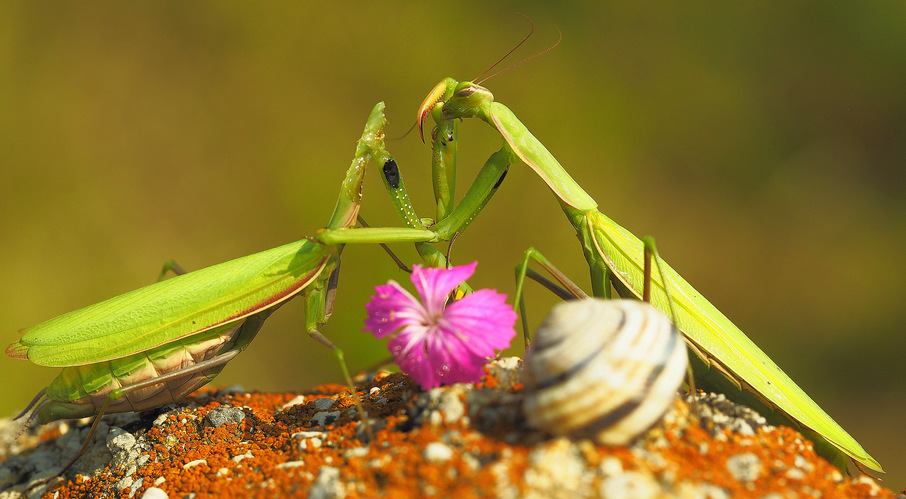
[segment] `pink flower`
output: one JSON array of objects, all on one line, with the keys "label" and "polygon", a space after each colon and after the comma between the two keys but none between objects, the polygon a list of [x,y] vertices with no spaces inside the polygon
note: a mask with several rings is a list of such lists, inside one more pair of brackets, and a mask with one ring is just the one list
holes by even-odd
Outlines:
[{"label": "pink flower", "polygon": [[368,313],[365,331],[371,331],[378,339],[390,335],[389,348],[401,370],[408,374],[425,389],[458,382],[475,382],[481,379],[484,363],[498,350],[506,348],[516,333],[513,328],[517,315],[505,302],[506,296],[490,289],[478,290],[447,305],[447,297],[460,284],[473,275],[477,262],[448,269],[414,267],[411,279],[421,299],[416,298],[394,281],[375,288],[376,294],[366,306]]}]

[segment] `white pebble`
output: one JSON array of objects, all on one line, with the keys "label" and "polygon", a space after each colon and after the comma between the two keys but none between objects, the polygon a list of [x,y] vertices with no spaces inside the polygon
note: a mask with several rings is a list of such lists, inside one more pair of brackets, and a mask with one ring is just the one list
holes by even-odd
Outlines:
[{"label": "white pebble", "polygon": [[306,397],[299,395],[289,401],[280,408],[281,411],[285,411],[291,407],[297,405],[303,404]]},{"label": "white pebble", "polygon": [[453,455],[453,450],[448,446],[442,443],[436,442],[428,444],[423,452],[423,454],[426,460],[434,464],[441,464],[451,459]]},{"label": "white pebble", "polygon": [[732,456],[727,459],[727,468],[737,481],[744,482],[750,482],[756,480],[760,474],[762,466],[760,459],[754,453],[745,453]]},{"label": "white pebble", "polygon": [[301,459],[297,461],[290,461],[282,463],[276,465],[276,468],[284,469],[288,469],[298,467],[304,466],[306,464]]},{"label": "white pebble", "polygon": [[602,481],[599,491],[602,497],[613,498],[638,499],[656,498],[659,492],[659,488],[651,477],[636,471],[627,471],[625,473],[607,478]]},{"label": "white pebble", "polygon": [[150,487],[145,491],[141,497],[141,499],[168,499],[169,497],[167,493],[161,489],[156,487]]},{"label": "white pebble", "polygon": [[617,458],[612,456],[608,456],[603,459],[599,467],[601,471],[604,476],[615,476],[619,475],[623,473],[623,466],[621,461]]},{"label": "white pebble", "polygon": [[187,469],[201,464],[207,464],[207,461],[204,459],[200,459],[198,460],[194,460],[187,463],[183,465],[183,469]]}]

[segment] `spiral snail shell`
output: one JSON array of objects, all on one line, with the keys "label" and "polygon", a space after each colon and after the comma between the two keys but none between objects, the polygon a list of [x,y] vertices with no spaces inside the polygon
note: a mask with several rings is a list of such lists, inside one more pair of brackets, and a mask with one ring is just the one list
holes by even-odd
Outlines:
[{"label": "spiral snail shell", "polygon": [[525,400],[524,412],[530,425],[554,434],[589,438],[606,445],[626,445],[654,425],[671,405],[685,376],[688,362],[685,342],[665,315],[647,303],[634,300],[585,299],[561,303],[555,306],[537,331],[533,347],[526,355],[524,367]]}]

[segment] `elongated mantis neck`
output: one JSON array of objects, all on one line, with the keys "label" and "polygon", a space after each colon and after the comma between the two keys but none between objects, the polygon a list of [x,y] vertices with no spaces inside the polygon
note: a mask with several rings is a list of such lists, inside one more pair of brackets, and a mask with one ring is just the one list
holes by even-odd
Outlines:
[{"label": "elongated mantis neck", "polygon": [[502,136],[514,154],[540,176],[556,195],[562,204],[583,212],[593,211],[597,208],[597,202],[577,184],[556,159],[531,133],[521,122],[510,109],[494,100],[493,94],[485,88],[470,82],[462,82],[457,85],[448,101],[444,102],[443,117],[447,119],[478,117],[496,129]]},{"label": "elongated mantis neck", "polygon": [[502,104],[493,101],[488,107],[489,113],[482,112],[479,117],[496,128],[516,155],[539,175],[554,193],[562,204],[583,212],[589,212],[597,209],[597,202],[579,186],[554,157],[519,120],[511,110]]}]

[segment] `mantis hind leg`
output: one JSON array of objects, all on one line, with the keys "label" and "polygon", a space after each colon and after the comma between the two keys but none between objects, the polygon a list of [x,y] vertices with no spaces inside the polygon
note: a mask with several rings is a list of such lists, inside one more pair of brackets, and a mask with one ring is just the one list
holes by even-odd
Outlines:
[{"label": "mantis hind leg", "polygon": [[[531,342],[528,327],[523,290],[526,277],[534,280],[564,300],[588,298],[587,294],[555,266],[535,248],[531,247],[525,251],[523,261],[515,268],[516,284],[516,291],[514,299],[514,303],[518,306],[526,348],[530,346]],[[528,267],[532,260],[547,271],[558,283],[551,281]]]},{"label": "mantis hind leg", "polygon": [[371,427],[368,416],[351,376],[342,350],[319,331],[318,328],[325,324],[332,314],[339,277],[339,270],[340,266],[338,257],[336,265],[330,274],[325,287],[322,282],[314,283],[313,287],[304,294],[306,309],[306,333],[314,340],[333,352],[339,364],[345,380],[350,390],[356,408],[361,416],[367,436],[370,440],[374,441],[374,434]]},{"label": "mantis hind leg", "polygon": [[[587,294],[535,248],[531,247],[525,251],[523,260],[516,268],[516,287],[515,302],[519,305],[526,345],[530,344],[527,325],[523,291],[526,276],[537,282],[564,300],[589,298]],[[610,285],[612,284],[620,296],[632,296],[631,294],[622,292],[617,279],[611,279],[610,271],[606,267],[600,268],[593,265],[590,269],[594,296],[607,299],[611,298]],[[651,254],[657,255],[653,238],[648,237],[645,241],[646,263],[644,297],[650,294]],[[530,268],[529,264],[533,261],[540,266],[555,279],[556,283],[546,278]],[[660,262],[655,258],[657,265],[660,272]],[[648,302],[647,297],[644,301]]]},{"label": "mantis hind leg", "polygon": [[177,276],[189,273],[181,267],[175,260],[169,260],[164,264],[156,282],[163,281],[167,274],[171,272]]},{"label": "mantis hind leg", "polygon": [[[516,268],[516,292],[514,300],[518,307],[522,323],[525,342],[527,349],[531,344],[529,335],[523,290],[526,276],[530,278],[565,300],[589,298],[587,294],[565,275],[535,248],[531,247],[525,251],[523,260]],[[645,260],[644,272],[643,301],[650,303],[650,297],[652,266],[652,260],[665,283],[654,238],[649,235],[643,238]],[[553,282],[529,268],[529,263],[534,261],[552,276],[557,282]],[[601,289],[609,289],[607,281],[608,273],[604,273],[597,278],[602,282],[596,282],[594,287],[598,296]],[[695,393],[695,386],[691,361],[687,368],[687,382],[691,392]],[[675,325],[676,317],[670,292],[668,288],[666,293],[672,321]],[[617,279],[611,279],[620,296],[634,297],[631,293],[624,294],[620,292]],[[593,266],[591,270],[593,282],[597,274]],[[609,299],[609,294],[604,297]]]}]

